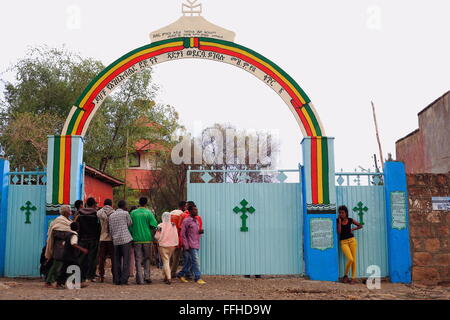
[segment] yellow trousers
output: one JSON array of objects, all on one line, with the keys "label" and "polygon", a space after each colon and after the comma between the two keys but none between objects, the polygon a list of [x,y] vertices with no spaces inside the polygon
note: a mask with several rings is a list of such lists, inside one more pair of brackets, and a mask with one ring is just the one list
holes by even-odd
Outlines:
[{"label": "yellow trousers", "polygon": [[345,274],[347,277],[351,266],[352,270],[352,279],[354,279],[356,274],[356,261],[357,245],[357,241],[355,237],[353,237],[348,239],[340,241],[342,251],[344,254],[347,260],[345,271]]},{"label": "yellow trousers", "polygon": [[171,280],[171,274],[170,259],[174,252],[176,247],[159,247],[160,256],[163,263],[163,270],[164,278],[170,280]]}]

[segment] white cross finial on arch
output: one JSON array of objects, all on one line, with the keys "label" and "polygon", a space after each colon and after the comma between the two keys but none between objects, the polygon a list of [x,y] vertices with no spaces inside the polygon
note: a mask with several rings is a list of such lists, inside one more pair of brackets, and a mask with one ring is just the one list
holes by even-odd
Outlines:
[{"label": "white cross finial on arch", "polygon": [[197,0],[184,0],[188,3],[183,3],[182,6],[182,10],[183,16],[189,15],[192,16],[196,15],[200,16],[202,13],[202,4],[197,2],[199,1]]}]

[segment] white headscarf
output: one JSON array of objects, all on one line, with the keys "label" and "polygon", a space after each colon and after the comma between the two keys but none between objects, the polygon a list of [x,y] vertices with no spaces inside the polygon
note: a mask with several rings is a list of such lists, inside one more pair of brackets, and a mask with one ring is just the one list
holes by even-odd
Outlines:
[{"label": "white headscarf", "polygon": [[167,223],[171,223],[171,213],[167,212],[164,212],[162,216],[162,222],[163,224]]}]

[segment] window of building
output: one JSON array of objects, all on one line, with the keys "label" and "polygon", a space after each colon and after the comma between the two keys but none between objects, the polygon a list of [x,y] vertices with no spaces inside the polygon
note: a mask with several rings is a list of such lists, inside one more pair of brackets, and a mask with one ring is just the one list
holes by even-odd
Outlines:
[{"label": "window of building", "polygon": [[129,154],[129,167],[136,168],[136,167],[140,167],[140,154],[138,153],[132,153],[134,154]]}]

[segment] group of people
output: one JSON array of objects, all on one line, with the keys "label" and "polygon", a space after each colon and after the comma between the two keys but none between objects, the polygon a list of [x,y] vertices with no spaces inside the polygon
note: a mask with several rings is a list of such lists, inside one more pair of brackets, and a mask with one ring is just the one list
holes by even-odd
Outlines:
[{"label": "group of people", "polygon": [[[191,278],[198,284],[206,284],[201,278],[199,255],[200,237],[204,234],[202,218],[198,215],[198,210],[194,202],[181,201],[177,209],[171,212],[165,212],[162,216],[162,221],[159,225],[154,215],[148,208],[148,199],[143,197],[139,199],[139,207],[132,207],[128,210],[126,201],[120,200],[117,204],[117,208],[113,208],[112,199],[105,200],[102,208],[98,208],[95,199],[88,198],[84,207],[82,200],[76,201],[74,213],[69,205],[60,206],[60,215],[49,226],[47,242],[43,252],[42,269],[45,269],[45,287],[63,289],[74,267],[79,267],[81,280],[81,287],[86,287],[88,282],[105,281],[105,267],[107,257],[111,259],[112,276],[114,285],[128,285],[129,278],[134,276],[137,284],[152,284],[150,269],[154,244],[156,243],[162,264],[164,282],[170,285],[174,277],[185,283]],[[181,258],[183,256],[183,269],[177,273]]]},{"label": "group of people", "polygon": [[[108,256],[111,260],[113,280],[114,285],[127,285],[130,277],[135,272],[136,284],[152,284],[150,270],[153,245],[156,241],[161,260],[165,284],[171,284],[174,277],[185,283],[191,278],[198,284],[206,284],[201,278],[199,255],[200,239],[204,233],[203,223],[194,202],[180,201],[178,209],[162,214],[162,223],[158,223],[153,213],[147,207],[149,199],[142,197],[139,201],[139,206],[127,209],[127,203],[123,200],[119,201],[115,210],[111,199],[105,200],[102,208],[98,208],[95,199],[88,198],[84,207],[82,201],[78,201],[74,204],[76,209],[73,213],[69,205],[60,206],[60,215],[49,226],[47,243],[43,253],[43,265],[47,269],[45,287],[64,288],[72,266],[78,266],[81,273],[81,287],[86,287],[88,282],[105,281],[105,263]],[[347,206],[341,206],[338,210],[337,229],[342,251],[347,260],[343,282],[353,283],[356,273],[356,259],[357,243],[353,232],[363,227],[357,221],[349,218]],[[183,269],[177,273],[181,257],[183,257]],[[353,276],[348,277],[351,268]]]}]

